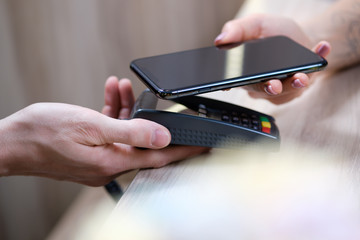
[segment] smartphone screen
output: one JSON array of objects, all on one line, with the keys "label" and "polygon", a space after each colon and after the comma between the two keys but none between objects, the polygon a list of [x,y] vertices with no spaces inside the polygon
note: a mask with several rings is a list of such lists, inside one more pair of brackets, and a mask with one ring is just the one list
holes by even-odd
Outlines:
[{"label": "smartphone screen", "polygon": [[224,89],[251,84],[275,78],[282,79],[292,75],[297,72],[302,72],[307,73],[320,70],[327,65],[326,60],[292,40],[283,36],[275,36],[236,44],[226,45],[219,47],[215,46],[161,55],[138,59],[133,61],[129,67],[133,70],[149,89],[153,91],[158,97],[167,99]]}]

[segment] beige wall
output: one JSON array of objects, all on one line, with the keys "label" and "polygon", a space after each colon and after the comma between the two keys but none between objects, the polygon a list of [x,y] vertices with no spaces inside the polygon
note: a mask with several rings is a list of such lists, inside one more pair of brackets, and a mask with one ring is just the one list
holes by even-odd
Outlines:
[{"label": "beige wall", "polygon": [[[241,4],[241,0],[115,0],[98,1],[90,0],[0,0],[0,119],[32,103],[42,101],[55,101],[81,105],[97,110],[101,109],[103,102],[103,85],[107,76],[112,75],[132,78],[137,96],[144,87],[129,70],[130,61],[139,57],[211,45],[224,22],[234,17]],[[0,239],[42,239],[82,187],[72,183],[60,182],[32,177],[9,177],[0,179]]]}]

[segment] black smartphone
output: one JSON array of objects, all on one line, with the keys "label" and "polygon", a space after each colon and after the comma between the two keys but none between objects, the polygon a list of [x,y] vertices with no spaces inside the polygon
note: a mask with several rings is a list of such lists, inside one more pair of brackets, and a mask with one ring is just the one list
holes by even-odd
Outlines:
[{"label": "black smartphone", "polygon": [[219,47],[214,46],[137,59],[131,62],[130,67],[136,74],[153,93],[160,98],[169,99],[236,87],[276,78],[277,79],[283,79],[292,75],[298,72],[308,73],[321,70],[327,65],[327,61],[322,57],[287,37],[283,36],[276,36],[227,45]]}]

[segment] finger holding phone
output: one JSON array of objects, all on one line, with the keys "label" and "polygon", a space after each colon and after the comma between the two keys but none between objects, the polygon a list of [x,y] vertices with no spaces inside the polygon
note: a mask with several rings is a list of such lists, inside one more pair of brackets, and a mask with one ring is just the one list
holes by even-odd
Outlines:
[{"label": "finger holding phone", "polygon": [[[288,18],[262,14],[254,14],[243,18],[229,21],[224,25],[221,33],[215,40],[215,45],[219,46],[225,44],[236,42],[240,42],[279,35],[287,36],[306,47],[312,50],[319,55],[324,58],[330,53],[330,44],[324,40],[314,44],[310,39],[296,22]],[[301,95],[305,88],[311,84],[310,74],[306,74],[300,72],[280,81],[279,79],[275,79],[255,84],[244,86],[244,88],[248,90],[250,96],[257,98],[264,98],[276,104],[279,104],[287,102]]]}]

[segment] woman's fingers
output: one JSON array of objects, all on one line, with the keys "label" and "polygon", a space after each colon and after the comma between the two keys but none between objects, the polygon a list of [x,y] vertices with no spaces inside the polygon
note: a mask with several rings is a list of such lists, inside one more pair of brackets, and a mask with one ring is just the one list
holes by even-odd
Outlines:
[{"label": "woman's fingers", "polygon": [[330,43],[329,43],[326,41],[320,41],[313,49],[314,52],[324,58],[326,58],[329,54],[331,51],[331,47]]}]

